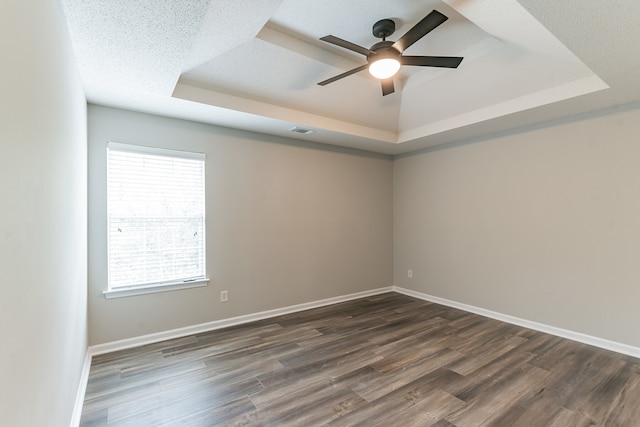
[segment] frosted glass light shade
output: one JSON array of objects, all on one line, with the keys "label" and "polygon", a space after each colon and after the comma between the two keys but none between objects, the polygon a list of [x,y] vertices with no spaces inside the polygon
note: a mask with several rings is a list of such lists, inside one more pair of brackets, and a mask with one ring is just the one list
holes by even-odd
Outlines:
[{"label": "frosted glass light shade", "polygon": [[369,66],[369,70],[370,74],[379,79],[387,79],[395,75],[398,71],[400,67],[400,63],[397,59],[393,58],[383,58],[373,62]]}]

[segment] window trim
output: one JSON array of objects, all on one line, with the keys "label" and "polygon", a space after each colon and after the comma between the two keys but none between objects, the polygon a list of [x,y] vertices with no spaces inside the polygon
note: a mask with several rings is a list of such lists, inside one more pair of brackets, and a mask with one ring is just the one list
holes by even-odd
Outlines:
[{"label": "window trim", "polygon": [[[181,280],[169,281],[126,286],[121,286],[110,288],[107,279],[107,290],[101,291],[105,298],[109,299],[141,295],[156,293],[203,287],[207,286],[210,280],[206,271],[206,266],[205,264],[205,275],[203,276]],[[133,153],[149,154],[179,158],[188,159],[200,160],[204,161],[207,156],[203,153],[199,153],[146,146],[121,143],[108,141],[106,145],[107,157],[109,149]],[[205,239],[205,263],[206,264],[206,238]],[[109,249],[108,240],[107,242],[107,253]]]},{"label": "window trim", "polygon": [[204,160],[206,159],[206,155],[202,153],[191,152],[176,150],[146,146],[121,143],[110,141],[107,144],[107,149],[113,149],[119,151],[165,156],[189,159]]},{"label": "window trim", "polygon": [[124,297],[148,294],[194,288],[203,287],[207,286],[210,280],[209,278],[206,277],[193,280],[189,280],[140,285],[116,287],[102,292],[106,299],[110,299]]}]

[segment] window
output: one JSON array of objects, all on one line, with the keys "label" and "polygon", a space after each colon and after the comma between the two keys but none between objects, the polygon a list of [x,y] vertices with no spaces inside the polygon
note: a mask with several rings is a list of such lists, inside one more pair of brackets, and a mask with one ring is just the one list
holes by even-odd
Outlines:
[{"label": "window", "polygon": [[108,283],[108,291],[104,292],[107,298],[206,285],[204,162],[204,154],[151,148],[109,142],[107,148]]}]

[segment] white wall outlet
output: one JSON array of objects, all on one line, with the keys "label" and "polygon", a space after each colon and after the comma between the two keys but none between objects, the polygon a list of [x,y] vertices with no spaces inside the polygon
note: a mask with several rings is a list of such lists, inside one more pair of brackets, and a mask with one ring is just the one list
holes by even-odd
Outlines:
[{"label": "white wall outlet", "polygon": [[413,277],[413,272],[412,270],[408,270],[408,277],[411,278]]},{"label": "white wall outlet", "polygon": [[220,292],[220,302],[227,302],[228,300],[228,291],[224,290]]}]

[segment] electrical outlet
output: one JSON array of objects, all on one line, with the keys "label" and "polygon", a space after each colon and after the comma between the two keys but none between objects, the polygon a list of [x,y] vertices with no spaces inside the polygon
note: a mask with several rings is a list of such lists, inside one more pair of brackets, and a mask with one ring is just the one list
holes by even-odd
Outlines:
[{"label": "electrical outlet", "polygon": [[220,302],[227,302],[228,300],[228,291],[225,290],[220,292]]},{"label": "electrical outlet", "polygon": [[412,270],[408,270],[408,277],[411,278],[413,277],[413,272]]}]

